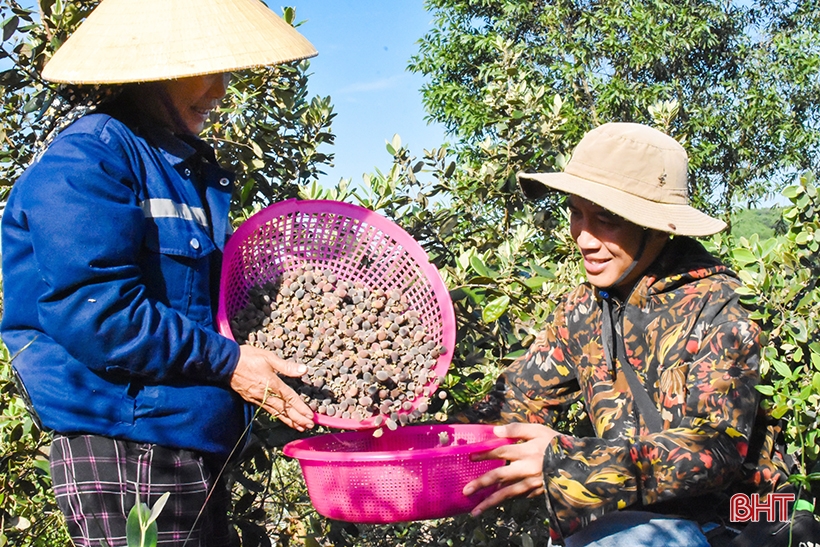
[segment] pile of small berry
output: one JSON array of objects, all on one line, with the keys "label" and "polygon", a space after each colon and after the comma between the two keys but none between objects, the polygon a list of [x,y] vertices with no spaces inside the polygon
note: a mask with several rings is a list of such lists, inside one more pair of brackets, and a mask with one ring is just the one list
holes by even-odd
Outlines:
[{"label": "pile of small berry", "polygon": [[277,282],[250,289],[249,304],[231,320],[232,333],[237,341],[273,351],[283,358],[305,364],[309,370],[294,387],[312,410],[321,414],[359,421],[375,417],[374,426],[384,425],[391,429],[417,420],[427,410],[431,392],[429,382],[434,379],[437,359],[445,350],[422,323],[418,312],[409,308],[407,298],[397,290],[371,289],[360,283],[341,280],[330,271],[306,265],[286,273]]}]

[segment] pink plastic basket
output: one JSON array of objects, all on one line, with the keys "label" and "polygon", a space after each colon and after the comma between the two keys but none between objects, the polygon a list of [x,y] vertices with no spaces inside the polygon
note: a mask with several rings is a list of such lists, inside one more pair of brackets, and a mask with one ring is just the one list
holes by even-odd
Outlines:
[{"label": "pink plastic basket", "polygon": [[[446,374],[453,356],[456,328],[453,306],[448,292],[435,266],[429,263],[426,253],[414,239],[399,226],[374,212],[355,205],[329,200],[297,200],[293,199],[272,205],[253,215],[240,226],[225,246],[217,318],[219,333],[233,340],[229,320],[248,303],[250,288],[278,279],[285,273],[308,264],[330,270],[341,280],[362,282],[371,289],[398,290],[408,298],[410,309],[418,312],[423,325],[447,350],[438,357],[429,386],[431,394],[436,389],[438,378]],[[374,417],[361,421],[317,414],[313,417],[317,424],[340,429],[362,429],[374,427]],[[420,405],[421,398],[414,400],[411,408],[400,413],[410,413]]]},{"label": "pink plastic basket", "polygon": [[371,431],[358,431],[323,435],[291,442],[284,447],[284,454],[299,460],[311,500],[317,512],[329,518],[358,523],[387,523],[440,518],[468,512],[493,492],[494,488],[485,488],[467,497],[462,494],[463,487],[470,481],[495,468],[505,464],[505,460],[470,461],[470,454],[490,450],[515,441],[494,436],[492,426],[468,424],[407,426],[393,431],[385,430],[381,437],[376,438]]}]

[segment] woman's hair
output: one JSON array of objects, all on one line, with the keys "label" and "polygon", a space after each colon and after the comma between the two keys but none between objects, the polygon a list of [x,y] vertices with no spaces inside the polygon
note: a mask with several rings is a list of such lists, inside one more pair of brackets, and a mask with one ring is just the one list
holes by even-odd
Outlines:
[{"label": "woman's hair", "polygon": [[145,105],[139,104],[146,93],[153,94],[166,110],[167,114],[175,124],[181,124],[178,114],[162,88],[147,89],[147,86],[155,86],[155,82],[109,85],[90,85],[86,86],[68,85],[60,86],[55,92],[55,96],[42,119],[42,130],[36,142],[34,162],[41,155],[61,132],[79,118],[95,112],[101,112],[112,116],[130,126],[135,126],[153,115]]},{"label": "woman's hair", "polygon": [[58,87],[48,108],[43,115],[41,125],[42,129],[36,141],[34,160],[36,160],[54,139],[67,127],[82,116],[98,110],[103,106],[116,100],[121,95],[124,85],[74,85],[66,84]]}]

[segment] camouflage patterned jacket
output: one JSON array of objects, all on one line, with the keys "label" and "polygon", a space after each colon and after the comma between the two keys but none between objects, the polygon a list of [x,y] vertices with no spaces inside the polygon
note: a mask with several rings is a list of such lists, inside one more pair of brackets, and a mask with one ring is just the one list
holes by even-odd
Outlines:
[{"label": "camouflage patterned jacket", "polygon": [[[782,478],[768,460],[760,471],[758,454],[748,454],[758,406],[758,326],[750,320],[733,290],[739,285],[734,274],[695,241],[686,237],[673,239],[631,292],[620,314],[626,356],[661,413],[664,429],[652,434],[633,408],[633,398],[618,364],[615,372],[608,367],[602,348],[602,309],[600,292],[584,283],[564,297],[529,350],[503,373],[490,396],[478,408],[482,421],[508,422],[517,421],[554,425],[562,409],[581,397],[595,436],[559,435],[553,439],[545,454],[543,467],[552,539],[559,542],[602,514],[627,508],[681,514],[704,506],[692,497],[732,489],[744,474],[767,488]],[[744,464],[758,471],[744,473]],[[674,510],[659,510],[670,502]],[[753,450],[761,452],[759,440]]]}]

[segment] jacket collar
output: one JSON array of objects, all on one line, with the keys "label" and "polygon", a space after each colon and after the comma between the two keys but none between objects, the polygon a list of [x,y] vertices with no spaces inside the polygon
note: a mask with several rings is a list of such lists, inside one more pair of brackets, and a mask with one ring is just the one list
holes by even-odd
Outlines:
[{"label": "jacket collar", "polygon": [[[187,161],[201,151],[193,143],[197,141],[210,150],[210,147],[195,137],[187,138],[183,138],[173,133],[169,130],[161,126],[149,124],[144,124],[132,129],[136,135],[143,137],[148,142],[159,150],[169,164],[176,166]],[[213,157],[213,151],[209,152]]]}]

